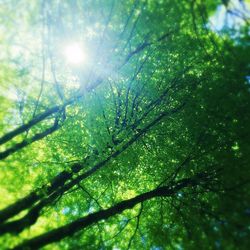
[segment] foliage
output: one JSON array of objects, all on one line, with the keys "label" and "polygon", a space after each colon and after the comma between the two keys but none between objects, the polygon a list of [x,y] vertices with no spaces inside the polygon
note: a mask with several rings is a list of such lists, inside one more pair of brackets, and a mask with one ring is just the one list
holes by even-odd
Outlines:
[{"label": "foliage", "polygon": [[[228,27],[217,33],[210,28],[209,20],[226,1],[147,0],[55,1],[42,0],[38,1],[14,0],[0,3],[0,18],[2,25],[0,29],[0,93],[0,184],[0,249],[32,249],[40,247],[48,249],[249,249],[249,212],[249,158],[250,154],[249,135],[250,113],[249,79],[249,21],[242,13],[242,26],[236,30]],[[63,52],[67,44],[76,42],[85,48],[86,60],[80,64],[70,64]]]}]

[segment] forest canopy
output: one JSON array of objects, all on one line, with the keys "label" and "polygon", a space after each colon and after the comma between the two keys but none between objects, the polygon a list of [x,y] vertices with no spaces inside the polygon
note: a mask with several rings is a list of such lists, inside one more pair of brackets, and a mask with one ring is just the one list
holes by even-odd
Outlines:
[{"label": "forest canopy", "polygon": [[0,249],[115,249],[185,250],[196,249],[250,249],[250,95],[250,2],[245,0],[39,0],[0,0]]}]

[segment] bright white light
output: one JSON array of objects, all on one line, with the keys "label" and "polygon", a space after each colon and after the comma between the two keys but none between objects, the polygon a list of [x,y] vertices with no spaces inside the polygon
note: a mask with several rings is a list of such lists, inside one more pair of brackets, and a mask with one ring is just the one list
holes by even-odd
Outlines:
[{"label": "bright white light", "polygon": [[86,55],[85,54],[82,46],[81,46],[77,43],[74,43],[70,44],[65,47],[64,54],[68,63],[73,64],[78,64],[82,63],[86,59]]}]

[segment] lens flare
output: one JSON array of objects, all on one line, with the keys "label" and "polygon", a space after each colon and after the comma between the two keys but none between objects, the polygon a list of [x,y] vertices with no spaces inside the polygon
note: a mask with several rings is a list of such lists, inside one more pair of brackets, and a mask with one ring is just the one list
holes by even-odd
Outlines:
[{"label": "lens flare", "polygon": [[64,55],[68,63],[75,65],[83,63],[86,58],[83,47],[81,46],[77,43],[72,43],[66,46],[64,51]]}]

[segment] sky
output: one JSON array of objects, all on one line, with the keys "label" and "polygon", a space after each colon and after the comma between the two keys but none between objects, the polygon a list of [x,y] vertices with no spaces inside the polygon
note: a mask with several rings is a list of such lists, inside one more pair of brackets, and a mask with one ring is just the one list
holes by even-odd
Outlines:
[{"label": "sky", "polygon": [[216,31],[220,31],[224,28],[232,28],[239,29],[244,22],[244,19],[248,19],[250,22],[250,3],[247,1],[235,0],[231,0],[228,5],[227,8],[225,5],[221,4],[217,7],[217,9],[215,13],[210,19],[210,23],[209,25],[212,30]]}]

